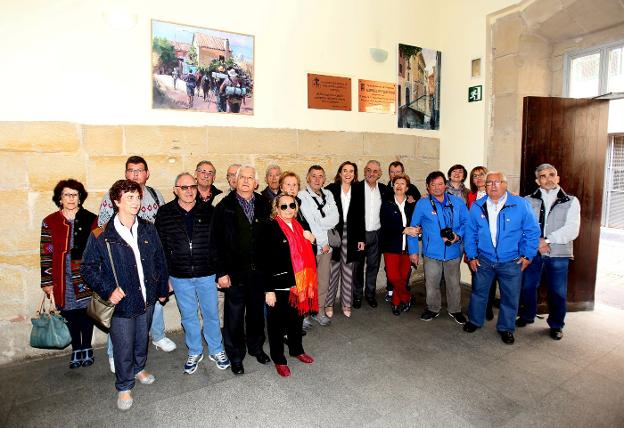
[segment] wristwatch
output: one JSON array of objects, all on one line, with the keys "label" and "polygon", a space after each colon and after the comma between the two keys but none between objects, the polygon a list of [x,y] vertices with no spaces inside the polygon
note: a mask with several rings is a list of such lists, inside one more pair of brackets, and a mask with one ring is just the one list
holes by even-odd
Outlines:
[{"label": "wristwatch", "polygon": [[544,242],[549,245],[551,244],[551,241],[547,238],[543,240],[545,241]]}]

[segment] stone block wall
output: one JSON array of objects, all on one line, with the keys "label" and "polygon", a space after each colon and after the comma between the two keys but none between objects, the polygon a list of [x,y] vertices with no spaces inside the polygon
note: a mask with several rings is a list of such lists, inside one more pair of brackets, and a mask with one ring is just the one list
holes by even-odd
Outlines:
[{"label": "stone block wall", "polygon": [[[54,185],[61,179],[72,177],[82,181],[90,194],[84,206],[97,214],[102,196],[114,181],[123,177],[125,160],[128,156],[138,154],[146,158],[151,174],[148,184],[159,189],[168,201],[173,197],[171,190],[175,176],[182,171],[193,171],[197,162],[203,159],[212,160],[217,170],[216,187],[226,188],[225,172],[228,165],[234,162],[255,165],[258,170],[261,188],[265,186],[263,176],[267,165],[277,163],[285,170],[293,170],[304,179],[307,168],[316,162],[326,169],[328,180],[333,177],[339,164],[345,160],[355,161],[361,169],[368,159],[378,159],[384,167],[383,183],[387,181],[387,164],[398,159],[405,164],[407,172],[420,189],[424,189],[424,179],[427,173],[439,168],[439,139],[399,134],[221,127],[192,127],[124,125],[116,126],[89,125],[61,122],[0,122],[0,197],[3,202],[3,214],[0,218],[0,283],[4,301],[0,308],[0,343],[5,344],[0,351],[0,364],[54,352],[35,350],[29,347],[30,320],[41,301],[38,246],[39,246],[41,220],[56,209],[51,199]],[[180,329],[180,319],[174,300],[165,307],[167,329]],[[97,345],[103,343],[106,336],[97,331],[94,341]]]}]

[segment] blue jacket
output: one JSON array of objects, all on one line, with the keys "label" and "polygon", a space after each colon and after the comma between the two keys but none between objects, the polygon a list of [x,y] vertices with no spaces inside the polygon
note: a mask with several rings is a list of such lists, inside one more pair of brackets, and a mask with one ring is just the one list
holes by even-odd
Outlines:
[{"label": "blue jacket", "polygon": [[[430,196],[419,200],[411,220],[411,226],[421,225],[422,229],[422,252],[424,256],[441,261],[446,261],[458,258],[462,255],[461,241],[464,237],[468,216],[468,211],[463,200],[455,196],[445,193],[445,199],[442,206],[436,202],[434,198]],[[447,227],[451,227],[454,233],[460,237],[459,241],[447,247],[440,235],[440,230]],[[418,238],[408,237],[408,248],[409,254],[418,253]]]},{"label": "blue jacket", "polygon": [[489,260],[499,262],[508,262],[523,256],[530,260],[536,255],[540,236],[540,229],[529,204],[523,197],[514,196],[507,192],[507,199],[505,204],[498,214],[497,219],[497,244],[496,249],[492,244],[489,226],[489,220],[486,201],[490,198],[484,197],[474,202],[469,213],[469,219],[465,239],[465,249],[468,259],[472,260],[478,257],[483,257]]},{"label": "blue jacket", "polygon": [[158,298],[168,296],[168,274],[166,261],[162,245],[154,225],[138,217],[139,224],[137,229],[139,250],[144,274],[144,283],[146,290],[146,301],[144,302],[140,287],[140,283],[133,250],[120,236],[113,225],[114,216],[105,226],[104,231],[100,228],[94,230],[89,237],[83,256],[81,267],[81,273],[87,284],[103,298],[107,299],[116,288],[116,284],[111,265],[106,243],[109,242],[119,284],[126,295],[115,307],[114,317],[131,318],[143,314],[148,306],[154,305]]}]

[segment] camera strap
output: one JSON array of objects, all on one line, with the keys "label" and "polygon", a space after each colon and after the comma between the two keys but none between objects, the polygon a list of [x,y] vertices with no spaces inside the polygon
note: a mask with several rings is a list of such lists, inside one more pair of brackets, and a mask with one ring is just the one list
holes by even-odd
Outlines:
[{"label": "camera strap", "polygon": [[[453,218],[454,208],[452,202],[447,198],[445,193],[445,201],[447,201],[447,204],[443,206],[442,214],[444,217],[445,227],[453,228]],[[429,199],[436,217],[440,231],[443,229],[443,228],[440,222],[439,215],[436,203],[431,195],[429,195]],[[450,207],[450,223],[447,219],[444,208]]]}]

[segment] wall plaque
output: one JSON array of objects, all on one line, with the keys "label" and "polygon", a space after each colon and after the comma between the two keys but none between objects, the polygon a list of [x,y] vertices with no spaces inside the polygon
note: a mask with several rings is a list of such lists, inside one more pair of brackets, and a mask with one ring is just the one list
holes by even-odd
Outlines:
[{"label": "wall plaque", "polygon": [[351,100],[351,78],[314,74],[308,73],[308,108],[317,109],[342,110],[349,111],[352,109]]},{"label": "wall plaque", "polygon": [[358,97],[359,101],[358,108],[358,112],[388,113],[395,114],[396,86],[394,83],[359,79],[358,84]]}]

